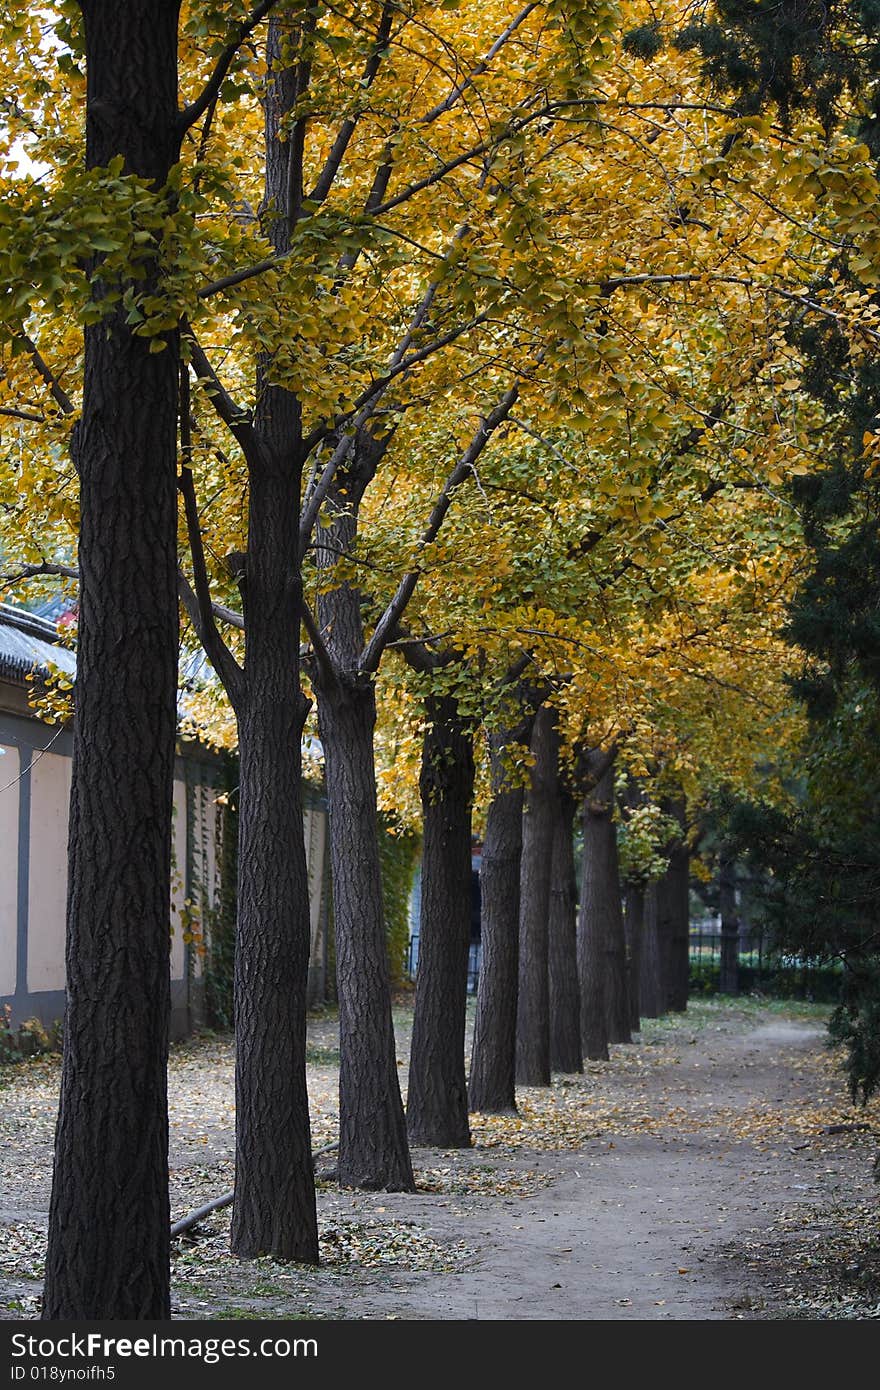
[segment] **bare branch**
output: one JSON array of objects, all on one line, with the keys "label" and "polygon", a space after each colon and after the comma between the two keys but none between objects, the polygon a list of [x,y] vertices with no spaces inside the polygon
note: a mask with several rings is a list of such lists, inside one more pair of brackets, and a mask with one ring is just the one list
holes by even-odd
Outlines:
[{"label": "bare branch", "polygon": [[17,583],[39,576],[57,576],[79,581],[79,573],[78,568],[58,563],[48,562],[41,562],[24,565],[15,570],[0,573],[0,580],[5,588],[11,587]]},{"label": "bare branch", "polygon": [[326,685],[338,685],[338,675],[328,648],[324,641],[315,618],[307,602],[303,599],[301,603],[301,614],[303,623],[312,646],[313,653]]},{"label": "bare branch", "polygon": [[[354,433],[344,435],[338,443],[322,472],[320,477],[313,485],[305,499],[300,522],[299,534],[300,554],[304,555],[317,517],[338,469],[349,455],[354,443]],[[362,422],[359,417],[354,423],[358,428]]]},{"label": "bare branch", "polygon": [[205,652],[223,684],[234,708],[238,710],[243,693],[244,673],[216,627],[201,532],[195,488],[191,466],[192,449],[190,423],[189,374],[188,365],[182,362],[180,373],[182,466],[178,485],[183,498],[195,585],[195,606],[191,606],[192,591],[181,569],[179,576],[179,589]]},{"label": "bare branch", "polygon": [[44,423],[46,416],[27,411],[8,407],[0,407],[0,415],[11,418],[38,423]]},{"label": "bare branch", "polygon": [[58,378],[51,370],[46,363],[33,340],[26,334],[22,333],[19,338],[26,348],[39,374],[45,383],[49,386],[52,397],[64,415],[71,415],[75,413],[75,408],[70,398],[61,386]]},{"label": "bare branch", "polygon": [[259,450],[259,438],[253,426],[249,412],[236,403],[223,385],[201,346],[191,331],[187,330],[186,336],[190,347],[192,364],[198,377],[205,385],[206,391],[219,417],[227,426],[242,448],[247,458],[251,460]]}]

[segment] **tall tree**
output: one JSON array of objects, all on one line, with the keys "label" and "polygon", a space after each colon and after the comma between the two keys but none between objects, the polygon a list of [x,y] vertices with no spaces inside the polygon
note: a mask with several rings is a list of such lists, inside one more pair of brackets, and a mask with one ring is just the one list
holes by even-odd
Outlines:
[{"label": "tall tree", "polygon": [[[104,277],[100,253],[91,262],[97,320],[86,328],[82,416],[76,429],[74,455],[81,488],[79,547],[80,594],[66,955],[68,1000],[42,1315],[48,1319],[161,1319],[169,1317],[169,1224],[166,1071],[169,1006],[169,928],[171,813],[175,742],[178,629],[176,586],[176,505],[178,334],[172,329],[157,344],[134,334],[122,302],[127,282]],[[177,100],[177,0],[119,6],[100,0],[81,0],[86,68],[86,165],[104,171],[114,160],[123,179],[141,179],[159,196],[178,157],[182,131]],[[142,268],[155,288],[160,269],[154,259]]]},{"label": "tall tree", "polygon": [[560,776],[557,781],[554,809],[549,918],[550,1061],[552,1071],[571,1073],[583,1071],[580,1019],[580,997],[578,980],[576,931],[577,897],[574,851],[574,820],[576,812],[576,799]]},{"label": "tall tree", "polygon": [[529,738],[531,720],[524,720],[520,725],[489,734],[491,799],[487,815],[480,874],[482,910],[482,952],[468,1089],[470,1110],[491,1113],[513,1113],[516,1109],[516,1033],[520,900],[520,871],[524,793],[523,781],[511,764],[511,755],[522,748]]},{"label": "tall tree", "polygon": [[554,800],[558,775],[559,738],[556,726],[556,713],[552,705],[544,703],[537,709],[532,726],[531,753],[534,760],[525,799],[520,867],[519,957],[517,1003],[516,1080],[519,1085],[549,1085],[551,1080],[550,1037],[549,922],[552,860],[554,839]]},{"label": "tall tree", "polygon": [[[578,935],[578,953],[584,1011],[584,1040],[589,1056],[602,1056],[608,1042],[630,1042],[628,978],[615,819],[613,750],[611,754],[595,753],[590,755],[592,787],[584,797],[583,808],[584,853]],[[599,1009],[604,1017],[600,1024]]]},{"label": "tall tree", "polygon": [[470,1145],[464,1053],[466,999],[472,911],[471,824],[474,778],[473,734],[462,717],[454,694],[430,696],[427,701],[420,785],[423,820],[422,888],[418,959],[406,1113],[411,1143],[445,1148]]}]

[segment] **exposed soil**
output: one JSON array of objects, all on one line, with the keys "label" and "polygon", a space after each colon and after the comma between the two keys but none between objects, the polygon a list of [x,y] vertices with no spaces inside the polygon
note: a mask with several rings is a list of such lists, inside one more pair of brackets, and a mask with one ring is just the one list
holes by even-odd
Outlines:
[{"label": "exposed soil", "polygon": [[[614,1047],[609,1063],[589,1064],[584,1076],[554,1078],[552,1088],[520,1091],[518,1118],[473,1116],[474,1148],[456,1151],[414,1150],[419,1190],[415,1195],[341,1191],[326,1179],[318,1184],[323,1263],[319,1269],[232,1260],[225,1248],[228,1212],[218,1213],[173,1248],[175,1318],[515,1319],[596,1320],[866,1319],[880,1317],[880,1212],[872,1168],[880,1136],[880,1104],[851,1109],[836,1057],[826,1047],[824,1009],[750,1000],[693,1002],[687,1013],[646,1025],[636,1044]],[[51,1172],[51,1145],[58,1076],[58,1062],[41,1061],[4,1069],[0,1290],[0,1317],[36,1317]],[[233,1142],[232,1053],[229,1039],[205,1038],[175,1050],[171,1068],[173,1218],[231,1187]],[[310,1088],[316,1150],[335,1138],[336,1026],[329,1015],[310,1022]],[[410,1015],[403,1005],[395,1015],[404,1086]]]}]

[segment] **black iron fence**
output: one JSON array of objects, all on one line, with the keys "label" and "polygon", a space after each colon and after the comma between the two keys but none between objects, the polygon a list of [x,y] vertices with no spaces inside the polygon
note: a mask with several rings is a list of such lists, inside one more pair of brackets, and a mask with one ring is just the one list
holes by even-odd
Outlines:
[{"label": "black iron fence", "polygon": [[[823,961],[780,951],[773,943],[768,933],[756,928],[739,937],[737,960],[738,992],[743,993],[763,993],[778,997],[802,998],[819,1002],[833,1002],[838,998],[841,979],[841,969]],[[692,925],[690,933],[690,990],[692,994],[713,994],[719,992],[722,935],[718,929]],[[480,967],[480,942],[471,942],[468,971],[468,993],[476,994]],[[405,970],[411,980],[415,980],[418,957],[418,936],[409,941]]]},{"label": "black iron fence", "polygon": [[[842,976],[841,967],[830,964],[825,960],[786,952],[776,945],[769,933],[757,928],[740,935],[737,956],[737,980],[739,993],[758,992],[776,996],[800,998],[822,1002],[833,1002],[838,998]],[[690,993],[715,994],[719,990],[722,936],[719,929],[693,925],[690,930]]]}]

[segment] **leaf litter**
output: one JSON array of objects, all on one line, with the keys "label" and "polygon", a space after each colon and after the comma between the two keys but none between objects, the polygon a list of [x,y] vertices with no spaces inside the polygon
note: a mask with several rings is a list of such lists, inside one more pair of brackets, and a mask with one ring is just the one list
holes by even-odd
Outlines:
[{"label": "leaf litter", "polygon": [[[880,1136],[880,1099],[858,1109],[847,1103],[838,1056],[830,1049],[776,1050],[772,1064],[797,1082],[796,1091],[773,1103],[744,1096],[737,1105],[727,1095],[698,1103],[689,1091],[687,1066],[699,1067],[715,1033],[729,1035],[767,1015],[767,1005],[695,1000],[685,1015],[644,1025],[640,1045],[613,1047],[609,1063],[588,1063],[582,1075],[555,1077],[552,1087],[519,1090],[516,1116],[472,1115],[473,1149],[415,1154],[418,1192],[427,1198],[453,1197],[481,1204],[530,1198],[556,1178],[542,1156],[613,1146],[616,1140],[642,1135],[664,1140],[702,1133],[717,1138],[722,1161],[732,1147],[745,1146],[757,1156],[784,1148],[795,1158],[827,1159],[826,1183],[842,1148],[872,1156]],[[432,1277],[453,1276],[479,1257],[479,1248],[462,1239],[440,1238],[421,1222],[385,1219],[383,1207],[349,1218],[338,1208],[320,1215],[321,1266],[317,1270],[265,1260],[238,1261],[228,1251],[228,1213],[216,1213],[171,1247],[176,1316],[327,1316],[329,1292],[384,1271],[406,1271]],[[793,1202],[780,1210],[770,1226],[718,1250],[718,1258],[765,1277],[772,1305],[799,1319],[880,1317],[880,1216],[877,1202],[829,1189],[829,1203]],[[51,1178],[51,1153],[59,1077],[58,1059],[35,1058],[0,1070],[5,1103],[0,1114],[0,1171],[5,1197],[0,1273],[6,1285],[6,1316],[38,1316],[45,1224]],[[230,1038],[206,1034],[173,1047],[169,1067],[172,1221],[232,1187],[234,1152],[234,1054]],[[314,1150],[335,1142],[338,1123],[338,1057],[335,1019],[326,1013],[309,1024],[309,1090]],[[411,1010],[398,1008],[395,1018],[403,1084]],[[732,1317],[778,1317],[760,1297],[733,1308]],[[746,1053],[739,1072],[744,1092],[748,1090],[750,1059]]]}]

